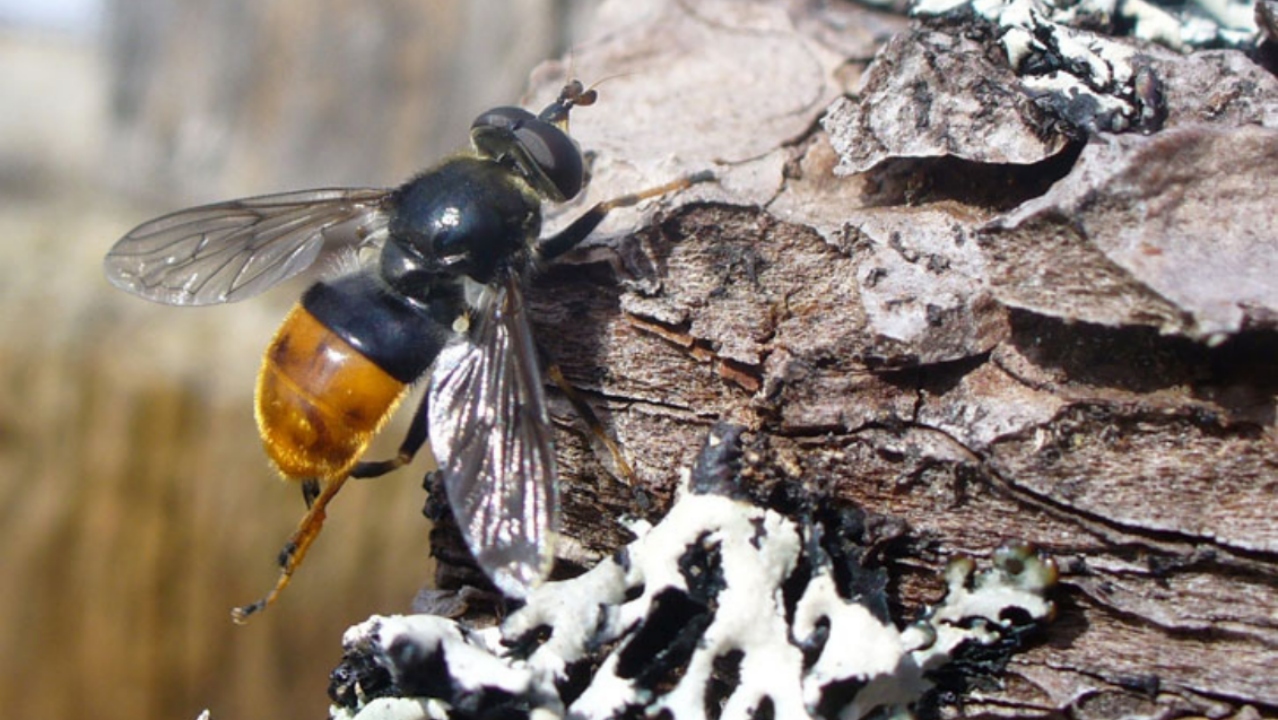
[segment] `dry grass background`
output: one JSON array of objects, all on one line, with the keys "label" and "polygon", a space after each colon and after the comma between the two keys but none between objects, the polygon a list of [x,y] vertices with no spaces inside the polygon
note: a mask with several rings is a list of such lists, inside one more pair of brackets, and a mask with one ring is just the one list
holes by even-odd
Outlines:
[{"label": "dry grass background", "polygon": [[[229,609],[259,597],[276,578],[272,559],[303,511],[297,488],[276,480],[264,459],[252,417],[252,390],[260,354],[301,286],[281,288],[247,304],[195,310],[152,305],[109,288],[99,262],[112,242],[140,220],[196,201],[334,182],[392,184],[464,138],[469,116],[499,100],[514,101],[535,61],[554,52],[563,2],[389,3],[370,16],[352,1],[271,3],[269,13],[246,1],[214,18],[193,3],[121,2],[111,7],[130,31],[114,43],[6,28],[0,36],[0,106],[0,227],[0,480],[0,705],[15,717],[120,719],[191,718],[208,706],[215,718],[316,717],[325,713],[327,674],[340,657],[339,633],[370,613],[403,611],[429,573],[420,462],[385,479],[349,485],[333,506],[325,532],[280,604],[242,628],[231,625]],[[245,47],[269,47],[271,62],[245,75],[225,72],[242,39]],[[535,42],[501,43],[501,28],[543,33]],[[323,64],[383,52],[356,72]],[[402,417],[373,450],[380,456],[394,451]],[[123,48],[149,58],[147,69],[118,59]],[[150,8],[164,27],[133,28]],[[231,45],[200,44],[210,31]],[[502,51],[478,46],[486,36]]]}]

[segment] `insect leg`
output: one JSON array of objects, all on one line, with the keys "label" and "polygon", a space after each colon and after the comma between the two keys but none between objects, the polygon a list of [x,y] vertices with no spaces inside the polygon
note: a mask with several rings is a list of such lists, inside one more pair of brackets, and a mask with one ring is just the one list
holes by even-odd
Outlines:
[{"label": "insect leg", "polygon": [[539,240],[535,247],[535,253],[541,260],[549,261],[571,250],[588,236],[613,209],[632,206],[644,200],[684,189],[698,183],[714,180],[713,172],[707,170],[691,174],[672,182],[645,190],[620,196],[606,201],[599,202],[557,234]]},{"label": "insect leg", "polygon": [[248,617],[272,604],[288,584],[295,569],[300,566],[308,549],[320,532],[326,515],[325,510],[328,503],[337,493],[348,478],[368,478],[380,476],[410,462],[428,438],[428,424],[427,401],[423,399],[414,415],[405,438],[394,458],[381,461],[363,461],[356,464],[348,475],[331,480],[321,486],[320,479],[303,480],[303,495],[307,502],[308,511],[278,557],[281,573],[276,585],[267,596],[253,603],[233,610],[232,614],[235,622],[242,624]]},{"label": "insect leg", "polygon": [[301,490],[305,504],[308,509],[312,507],[321,490],[321,485],[319,480],[315,478],[309,478],[301,481]]},{"label": "insect leg", "polygon": [[623,455],[619,446],[604,427],[598,416],[563,375],[558,365],[554,363],[547,363],[546,374],[560,389],[591,432],[607,449],[613,460],[616,475],[629,486],[636,487],[634,470]]},{"label": "insect leg", "polygon": [[316,498],[279,555],[278,561],[281,571],[275,586],[264,598],[252,603],[232,610],[232,620],[238,624],[244,624],[249,616],[264,609],[274,602],[289,583],[293,573],[303,560],[310,546],[319,534],[326,516],[326,506],[341,488],[349,476],[340,476],[325,483],[322,490]]},{"label": "insect leg", "polygon": [[395,457],[390,459],[378,461],[359,461],[350,472],[350,476],[359,479],[378,477],[401,467],[409,463],[425,443],[429,434],[427,400],[424,396],[414,414],[404,440],[403,440]]}]

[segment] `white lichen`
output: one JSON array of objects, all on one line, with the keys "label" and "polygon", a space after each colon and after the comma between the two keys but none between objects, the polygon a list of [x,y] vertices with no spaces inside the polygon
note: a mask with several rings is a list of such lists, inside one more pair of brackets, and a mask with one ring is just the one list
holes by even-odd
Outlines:
[{"label": "white lichen", "polygon": [[858,719],[875,712],[906,716],[932,686],[927,674],[945,666],[965,645],[998,643],[1017,627],[1050,618],[1053,606],[1043,597],[1055,580],[1054,566],[1023,545],[997,552],[993,570],[974,575],[972,560],[958,560],[947,569],[948,596],[916,623],[901,630],[884,616],[882,598],[862,597],[838,583],[829,543],[819,522],[793,520],[776,511],[722,495],[684,491],[665,519],[616,556],[576,579],[542,585],[501,626],[477,630],[455,621],[429,615],[375,617],[350,629],[343,640],[346,654],[331,716],[344,719],[457,717],[495,708],[536,718],[614,718],[624,714],[654,716],[665,710],[680,720],[705,718],[711,703],[721,718],[749,718],[766,705],[775,717]]},{"label": "white lichen", "polygon": [[1048,0],[917,0],[910,11],[918,17],[941,17],[969,10],[977,17],[994,26],[1010,68],[1017,73],[1026,92],[1049,115],[1087,132],[1156,131],[1160,117],[1158,83],[1146,61],[1124,40],[1096,31],[1098,27],[1118,28],[1117,20],[1122,19],[1122,29],[1133,38],[1160,44],[1185,53],[1198,48],[1227,46],[1243,48],[1255,46],[1260,37],[1250,3],[1242,0],[1192,0],[1181,4],[1154,0],[1087,0],[1059,5]]},{"label": "white lichen", "polygon": [[1075,3],[1054,3],[1047,0],[916,0],[910,11],[917,16],[937,16],[950,14],[964,7],[971,7],[976,14],[1009,32],[1016,30],[1046,29],[1051,26],[1070,27],[1108,25],[1112,19],[1122,17],[1132,37],[1153,41],[1183,52],[1199,48],[1220,46],[1249,47],[1259,41],[1259,29],[1256,23],[1252,3],[1241,0],[1190,0],[1186,2],[1169,2],[1162,0],[1085,0]]}]

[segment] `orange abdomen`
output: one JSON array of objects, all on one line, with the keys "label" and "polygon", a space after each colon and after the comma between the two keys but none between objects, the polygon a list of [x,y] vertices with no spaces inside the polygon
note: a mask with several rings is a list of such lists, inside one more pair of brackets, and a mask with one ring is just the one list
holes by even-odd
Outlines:
[{"label": "orange abdomen", "polygon": [[330,479],[347,475],[402,397],[407,387],[318,321],[300,302],[289,314],[265,354],[258,381],[256,397],[256,417],[265,448],[281,473],[289,479]]}]

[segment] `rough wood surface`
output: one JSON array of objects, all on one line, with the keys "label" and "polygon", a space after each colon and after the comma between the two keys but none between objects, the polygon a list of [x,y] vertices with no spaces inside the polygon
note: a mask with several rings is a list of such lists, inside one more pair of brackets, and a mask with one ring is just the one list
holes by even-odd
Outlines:
[{"label": "rough wood surface", "polygon": [[[938,599],[937,568],[954,553],[985,554],[1006,538],[1023,538],[1053,552],[1064,570],[1059,616],[1038,645],[1013,660],[1001,687],[969,696],[963,715],[1104,717],[1247,716],[1278,714],[1278,473],[1274,247],[1278,240],[1273,75],[1234,50],[1182,57],[1155,49],[1169,101],[1166,131],[1080,143],[1064,135],[1023,166],[968,153],[925,160],[902,158],[860,175],[835,176],[839,155],[819,122],[831,102],[867,103],[872,96],[855,84],[877,47],[906,25],[903,19],[842,5],[792,3],[603,5],[596,41],[576,48],[573,72],[587,80],[603,77],[600,104],[574,115],[574,135],[597,154],[589,202],[710,166],[721,181],[636,212],[618,213],[593,245],[540,277],[530,294],[539,337],[598,410],[635,465],[648,507],[606,474],[563,408],[558,450],[566,487],[566,559],[585,564],[625,542],[622,513],[660,514],[710,423],[722,417],[745,423],[765,438],[774,468],[809,491],[857,504],[909,529],[883,556],[903,606]],[[1220,82],[1249,73],[1256,79],[1215,114],[1175,104],[1189,64],[1232,68]],[[566,69],[544,67],[535,96],[553,93]],[[946,131],[974,132],[957,116]]]}]

